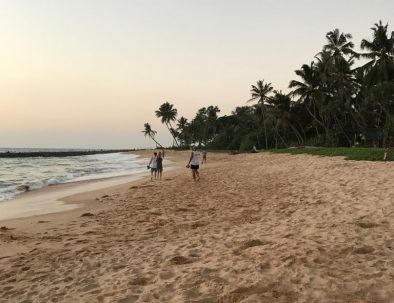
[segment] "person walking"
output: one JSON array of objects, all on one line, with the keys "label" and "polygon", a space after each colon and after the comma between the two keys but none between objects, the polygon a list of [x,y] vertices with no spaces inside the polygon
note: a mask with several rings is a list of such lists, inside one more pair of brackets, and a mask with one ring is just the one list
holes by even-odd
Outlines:
[{"label": "person walking", "polygon": [[205,148],[202,153],[203,155],[202,164],[206,164],[207,160],[207,151]]},{"label": "person walking", "polygon": [[193,179],[196,181],[198,181],[200,180],[199,171],[199,155],[197,151],[195,146],[193,146],[192,149],[191,155],[188,163],[186,167],[189,168],[191,168],[192,172]]},{"label": "person walking", "polygon": [[161,153],[160,151],[157,157],[157,176],[160,181],[162,178],[163,166],[162,162],[163,164],[164,154],[164,149]]},{"label": "person walking", "polygon": [[151,173],[151,180],[153,180],[153,176],[156,181],[157,175],[157,152],[154,152],[153,156],[152,156],[148,165],[148,170],[150,167]]}]

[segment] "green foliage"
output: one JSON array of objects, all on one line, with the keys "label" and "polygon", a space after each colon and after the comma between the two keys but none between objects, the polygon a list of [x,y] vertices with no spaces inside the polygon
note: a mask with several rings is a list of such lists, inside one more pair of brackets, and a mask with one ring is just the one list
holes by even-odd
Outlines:
[{"label": "green foliage", "polygon": [[[284,153],[296,155],[299,154],[307,154],[319,156],[327,156],[331,157],[336,156],[340,156],[345,157],[346,160],[358,160],[379,161],[383,161],[383,158],[385,150],[384,148],[294,148],[290,149],[284,149],[270,150],[270,152],[279,153]],[[387,161],[394,161],[394,150],[389,151]]]},{"label": "green foliage", "polygon": [[[389,33],[388,26],[379,22],[373,26],[371,39],[362,39],[361,44],[364,53],[359,54],[355,51],[351,33],[342,33],[338,28],[326,33],[326,43],[309,64],[303,64],[295,73],[297,78],[289,83],[290,93],[286,94],[274,89],[270,82],[259,80],[250,89],[251,98],[247,102],[255,102],[250,106],[237,106],[230,115],[218,117],[220,110],[216,105],[200,108],[194,117],[189,120],[183,117],[177,119],[177,110],[168,102],[162,104],[156,114],[170,131],[178,148],[187,147],[191,144],[201,145],[214,149],[249,151],[254,145],[259,149],[283,148],[296,146],[345,147],[359,146],[366,147],[384,147],[394,145],[394,33]],[[356,63],[361,57],[369,60],[365,65],[356,68]],[[176,122],[176,129],[171,125]]]}]

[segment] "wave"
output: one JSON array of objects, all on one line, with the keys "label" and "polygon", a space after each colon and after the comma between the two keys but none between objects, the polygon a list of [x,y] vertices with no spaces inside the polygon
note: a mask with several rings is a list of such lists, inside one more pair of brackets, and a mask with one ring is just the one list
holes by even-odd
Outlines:
[{"label": "wave", "polygon": [[[78,181],[90,180],[141,173],[146,171],[146,159],[142,159],[135,155],[129,154],[116,153],[114,154],[103,154],[73,157],[68,159],[50,158],[31,159],[27,160],[20,159],[19,161],[12,160],[0,162],[0,201],[9,200],[22,193],[27,190],[36,190],[53,185]],[[8,166],[8,169],[3,169]]]}]

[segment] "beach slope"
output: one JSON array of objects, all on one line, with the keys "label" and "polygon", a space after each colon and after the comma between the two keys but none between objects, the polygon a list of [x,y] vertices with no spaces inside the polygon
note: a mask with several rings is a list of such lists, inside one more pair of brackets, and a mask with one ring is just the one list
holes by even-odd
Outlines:
[{"label": "beach slope", "polygon": [[[245,302],[346,302],[351,303],[394,302],[394,163],[357,162],[334,158],[324,158],[306,155],[287,155],[262,153],[236,155],[208,154],[208,164],[201,167],[201,182],[194,182],[187,168],[180,168],[165,174],[162,181],[151,181],[147,178],[134,183],[69,197],[66,202],[90,205],[89,212],[84,208],[64,213],[0,222],[4,227],[0,232],[0,302]],[[171,152],[167,155],[176,163],[187,165],[189,152]]]}]

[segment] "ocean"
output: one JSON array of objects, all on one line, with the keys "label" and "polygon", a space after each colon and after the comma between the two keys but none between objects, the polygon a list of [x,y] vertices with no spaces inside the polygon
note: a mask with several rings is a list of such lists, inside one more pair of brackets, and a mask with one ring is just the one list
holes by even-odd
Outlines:
[{"label": "ocean", "polygon": [[[0,202],[12,199],[25,190],[20,185],[28,185],[31,191],[48,186],[63,183],[119,176],[130,175],[146,172],[146,166],[147,160],[136,155],[121,153],[112,153],[108,154],[100,154],[59,158],[45,157],[9,158],[0,158]],[[0,148],[0,152],[29,152],[52,151],[69,151],[72,149],[34,149]]]}]

